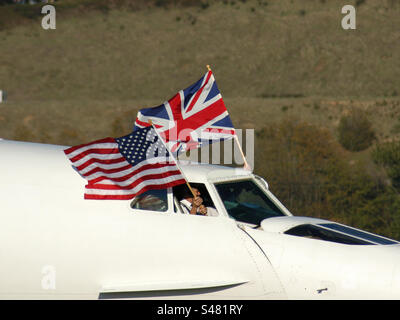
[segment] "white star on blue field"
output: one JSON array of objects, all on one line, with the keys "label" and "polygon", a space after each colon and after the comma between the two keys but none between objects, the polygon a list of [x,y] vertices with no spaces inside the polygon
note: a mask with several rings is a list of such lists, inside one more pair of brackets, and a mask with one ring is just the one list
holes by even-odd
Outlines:
[{"label": "white star on blue field", "polygon": [[168,157],[169,153],[166,149],[164,144],[156,133],[153,127],[148,127],[135,131],[128,135],[114,139],[118,142],[119,150],[125,159],[132,165],[136,165],[144,160],[153,158],[161,156]]}]

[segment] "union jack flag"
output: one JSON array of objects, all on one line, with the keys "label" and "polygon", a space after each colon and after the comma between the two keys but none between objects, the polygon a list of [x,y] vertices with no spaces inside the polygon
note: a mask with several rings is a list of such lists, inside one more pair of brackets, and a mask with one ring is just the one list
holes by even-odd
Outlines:
[{"label": "union jack flag", "polygon": [[68,148],[64,152],[80,175],[89,182],[85,187],[84,199],[110,199],[125,200],[130,199],[148,190],[157,189],[163,189],[184,183],[185,180],[175,162],[152,126],[135,131],[128,135],[118,138],[107,138]]},{"label": "union jack flag", "polygon": [[210,70],[198,81],[189,87],[180,91],[173,97],[159,106],[151,108],[140,109],[135,123],[134,130],[141,128],[148,127],[151,120],[160,135],[164,139],[170,151],[178,153],[203,146],[207,144],[227,139],[233,138],[236,133],[217,85],[211,70]]}]

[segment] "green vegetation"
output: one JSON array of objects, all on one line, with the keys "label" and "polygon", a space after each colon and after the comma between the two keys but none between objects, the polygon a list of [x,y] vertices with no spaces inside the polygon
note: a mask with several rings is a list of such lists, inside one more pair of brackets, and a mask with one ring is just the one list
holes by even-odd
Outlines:
[{"label": "green vegetation", "polygon": [[55,5],[57,10],[57,30],[41,29],[41,5],[0,5],[0,90],[7,90],[8,101],[0,106],[0,134],[1,138],[68,145],[74,145],[109,136],[121,136],[130,131],[139,108],[158,105],[205,74],[205,65],[211,65],[235,127],[256,129],[255,172],[266,177],[273,191],[294,214],[328,218],[400,240],[400,205],[398,192],[400,187],[399,147],[400,135],[400,79],[397,72],[400,68],[400,52],[398,48],[398,32],[393,21],[397,21],[400,13],[400,4],[395,1],[349,1],[357,6],[357,30],[345,31],[340,27],[342,1],[240,0],[58,0]]},{"label": "green vegetation", "polygon": [[386,170],[388,176],[391,180],[392,186],[398,191],[400,191],[400,141],[393,141],[391,142],[387,142],[377,145],[375,149],[373,150],[372,155],[374,162],[384,167]]},{"label": "green vegetation", "polygon": [[359,164],[346,161],[342,149],[328,130],[319,128],[313,125],[292,119],[283,121],[274,127],[265,128],[257,133],[258,150],[264,151],[256,157],[258,173],[266,177],[270,184],[271,188],[290,209],[295,215],[303,215],[329,219],[395,238],[400,239],[400,198],[395,190],[367,174]]},{"label": "green vegetation", "polygon": [[368,119],[364,112],[358,109],[352,109],[349,115],[342,116],[339,123],[338,130],[338,139],[342,146],[346,149],[350,151],[361,151],[366,149],[371,146],[376,137],[373,129],[372,124]]}]

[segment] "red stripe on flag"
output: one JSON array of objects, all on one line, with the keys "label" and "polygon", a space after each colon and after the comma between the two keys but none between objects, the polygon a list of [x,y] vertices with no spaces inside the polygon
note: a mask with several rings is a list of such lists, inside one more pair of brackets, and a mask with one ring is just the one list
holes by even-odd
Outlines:
[{"label": "red stripe on flag", "polygon": [[[151,126],[150,123],[142,121],[137,118],[136,120],[136,124],[141,125],[139,126],[147,127]],[[152,124],[157,128],[163,127],[160,125],[158,125],[154,123]]]},{"label": "red stripe on flag", "polygon": [[224,103],[221,98],[210,105],[206,108],[199,111],[195,114],[183,120],[181,115],[178,115],[174,118],[179,120],[176,121],[176,126],[166,131],[165,132],[165,140],[167,142],[176,140],[177,137],[181,139],[183,138],[178,135],[184,130],[190,130],[188,129],[196,130],[203,125],[216,118],[227,111]]},{"label": "red stripe on flag", "polygon": [[[106,179],[107,179],[114,182],[121,182],[125,181],[143,171],[150,169],[157,169],[167,167],[175,167],[177,166],[173,163],[164,164],[158,163],[154,163],[156,164],[147,164],[142,166],[134,171],[131,172],[123,176],[114,178],[107,176],[101,176],[91,180],[88,180],[90,184]],[[132,165],[131,168],[133,168]]]},{"label": "red stripe on flag", "polygon": [[115,143],[115,139],[109,137],[107,138],[101,139],[90,143],[78,145],[79,146],[74,146],[64,150],[64,153],[68,155],[69,154],[81,148],[96,144],[105,143]]},{"label": "red stripe on flag", "polygon": [[230,130],[215,128],[207,128],[202,130],[205,132],[220,133],[235,135],[235,130]]},{"label": "red stripe on flag", "polygon": [[136,119],[136,123],[141,126],[145,127],[149,127],[151,125],[147,122],[144,122],[138,119]]},{"label": "red stripe on flag", "polygon": [[93,169],[82,175],[86,177],[94,174],[98,172],[101,172],[105,174],[111,174],[119,172],[132,168],[132,164],[131,166],[129,163],[126,165],[121,167],[109,169],[101,168],[102,167],[97,167]]},{"label": "red stripe on flag", "polygon": [[174,170],[176,171],[170,171],[162,173],[152,174],[146,175],[137,179],[129,185],[125,186],[109,184],[104,184],[98,183],[94,184],[90,183],[84,187],[87,189],[91,189],[110,190],[128,190],[132,189],[142,182],[144,182],[148,180],[157,179],[161,179],[169,177],[170,176],[179,175],[182,173],[178,170]]},{"label": "red stripe on flag", "polygon": [[179,179],[181,180],[176,180],[166,184],[160,185],[148,185],[142,188],[142,189],[135,193],[122,195],[109,195],[93,194],[89,194],[85,193],[84,195],[84,199],[101,200],[129,200],[140,194],[145,192],[149,190],[160,189],[164,189],[176,186],[187,182],[183,179]]},{"label": "red stripe on flag", "polygon": [[197,91],[195,95],[187,109],[186,112],[190,112],[193,107],[197,101],[205,86],[207,85],[212,73],[211,71],[208,71],[207,78],[205,82],[201,88]]},{"label": "red stripe on flag", "polygon": [[118,147],[110,149],[102,148],[95,148],[86,150],[75,156],[70,159],[72,161],[70,162],[75,162],[85,157],[86,156],[96,154],[116,154],[120,153]]},{"label": "red stripe on flag", "polygon": [[108,165],[113,164],[114,164],[126,161],[124,157],[123,159],[122,155],[121,158],[111,159],[100,159],[94,158],[90,159],[84,163],[79,166],[75,167],[79,170],[82,170],[86,168],[88,166],[95,163]]}]

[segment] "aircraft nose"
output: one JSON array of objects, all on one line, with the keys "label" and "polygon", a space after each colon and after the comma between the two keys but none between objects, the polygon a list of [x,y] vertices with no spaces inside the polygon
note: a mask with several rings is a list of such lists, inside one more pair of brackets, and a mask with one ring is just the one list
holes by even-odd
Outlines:
[{"label": "aircraft nose", "polygon": [[399,299],[400,297],[400,261],[398,261],[395,267],[395,268],[392,281],[392,288],[393,298],[395,299]]}]

